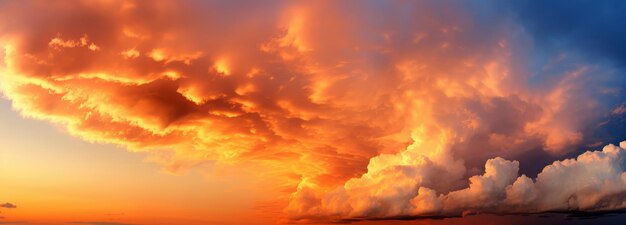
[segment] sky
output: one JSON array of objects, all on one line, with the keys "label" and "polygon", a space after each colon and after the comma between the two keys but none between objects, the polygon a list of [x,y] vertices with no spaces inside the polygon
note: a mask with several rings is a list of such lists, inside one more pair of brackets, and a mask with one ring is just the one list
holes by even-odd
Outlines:
[{"label": "sky", "polygon": [[102,0],[18,1],[0,0],[0,224],[327,224],[555,224],[618,224],[626,217],[626,33],[621,22],[626,20],[626,4],[622,1],[382,1],[164,1]]}]

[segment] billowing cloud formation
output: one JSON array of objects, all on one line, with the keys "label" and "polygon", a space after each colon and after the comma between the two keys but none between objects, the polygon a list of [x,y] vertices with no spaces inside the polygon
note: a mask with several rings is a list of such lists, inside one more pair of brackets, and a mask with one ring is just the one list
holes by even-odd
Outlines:
[{"label": "billowing cloud formation", "polygon": [[[519,162],[506,160],[499,157],[487,160],[484,174],[469,177],[469,187],[449,192],[441,192],[438,186],[445,177],[445,165],[435,165],[425,157],[422,161],[405,164],[387,164],[383,170],[371,170],[359,178],[353,178],[337,189],[320,196],[315,196],[309,187],[301,186],[288,210],[293,210],[292,215],[299,215],[294,219],[308,219],[333,218],[337,220],[371,218],[434,217],[459,216],[469,213],[527,213],[585,211],[604,211],[622,209],[626,206],[626,173],[623,167],[626,159],[626,141],[617,146],[613,145],[606,145],[602,151],[588,151],[573,159],[557,161],[545,167],[535,180],[524,175],[518,176]],[[390,157],[402,157],[401,154]]]},{"label": "billowing cloud formation", "polygon": [[[519,24],[487,7],[446,2],[369,2],[358,4],[347,1],[284,2],[108,1],[0,2],[1,91],[23,115],[61,125],[72,134],[91,141],[120,144],[134,150],[154,152],[171,170],[213,160],[225,164],[252,164],[265,175],[280,179],[285,188],[296,190],[287,209],[293,219],[380,217],[407,215],[442,215],[455,214],[468,208],[491,211],[530,210],[538,204],[532,197],[552,194],[548,184],[554,176],[548,166],[535,182],[523,176],[517,179],[519,163],[502,158],[524,161],[531,155],[542,154],[548,159],[567,153],[586,141],[586,130],[613,106],[599,99],[618,93],[608,67],[583,62],[565,52],[549,53],[539,72],[534,69],[531,35]],[[576,199],[572,206],[585,210],[590,204],[602,202],[616,208],[615,203],[604,201],[605,194],[598,192],[598,200]],[[567,173],[581,173],[586,161],[580,157]],[[619,182],[607,174],[586,171],[604,181]],[[469,175],[471,188],[458,191],[467,185]],[[486,205],[473,205],[476,198]],[[479,175],[486,160],[485,175]]]}]

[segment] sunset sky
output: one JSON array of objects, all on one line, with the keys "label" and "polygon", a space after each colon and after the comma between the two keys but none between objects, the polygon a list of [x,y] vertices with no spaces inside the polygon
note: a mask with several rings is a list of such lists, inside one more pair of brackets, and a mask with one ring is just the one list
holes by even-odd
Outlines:
[{"label": "sunset sky", "polygon": [[619,224],[626,220],[626,97],[626,2],[617,0],[487,1],[328,1],[74,0],[40,1],[0,0],[0,224],[90,224],[94,225],[205,224],[215,225],[324,224],[350,223],[359,225],[408,224]]}]

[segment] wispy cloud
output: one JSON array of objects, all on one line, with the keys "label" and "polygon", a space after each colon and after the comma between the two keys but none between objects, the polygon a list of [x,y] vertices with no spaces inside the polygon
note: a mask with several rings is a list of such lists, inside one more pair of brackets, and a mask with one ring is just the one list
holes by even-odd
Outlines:
[{"label": "wispy cloud", "polygon": [[10,203],[7,202],[7,203],[0,204],[0,208],[16,208],[18,207],[14,204]]},{"label": "wispy cloud", "polygon": [[136,224],[124,223],[116,222],[98,221],[76,221],[72,222],[68,222],[68,224],[78,224],[95,225],[134,225]]}]

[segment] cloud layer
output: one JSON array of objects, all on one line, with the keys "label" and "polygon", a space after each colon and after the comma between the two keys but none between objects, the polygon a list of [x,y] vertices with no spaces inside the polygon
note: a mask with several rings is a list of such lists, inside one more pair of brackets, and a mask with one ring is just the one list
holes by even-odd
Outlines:
[{"label": "cloud layer", "polygon": [[[346,1],[285,2],[115,1],[0,2],[1,91],[23,115],[57,124],[84,140],[119,144],[132,150],[150,152],[173,171],[209,161],[252,167],[294,193],[286,210],[292,219],[338,219],[430,215],[457,215],[469,210],[505,213],[541,211],[611,209],[621,207],[622,202],[613,202],[623,190],[621,174],[622,152],[616,147],[606,147],[602,152],[586,153],[575,160],[558,161],[544,168],[535,181],[519,173],[520,163],[537,164],[531,156],[539,155],[546,164],[590,141],[586,132],[616,104],[601,100],[621,93],[609,66],[588,62],[568,52],[546,52],[537,72],[532,37],[522,24],[492,8],[448,2],[357,3]],[[553,190],[556,181],[570,183],[571,190]],[[583,187],[576,178],[585,176],[592,180]]]}]

